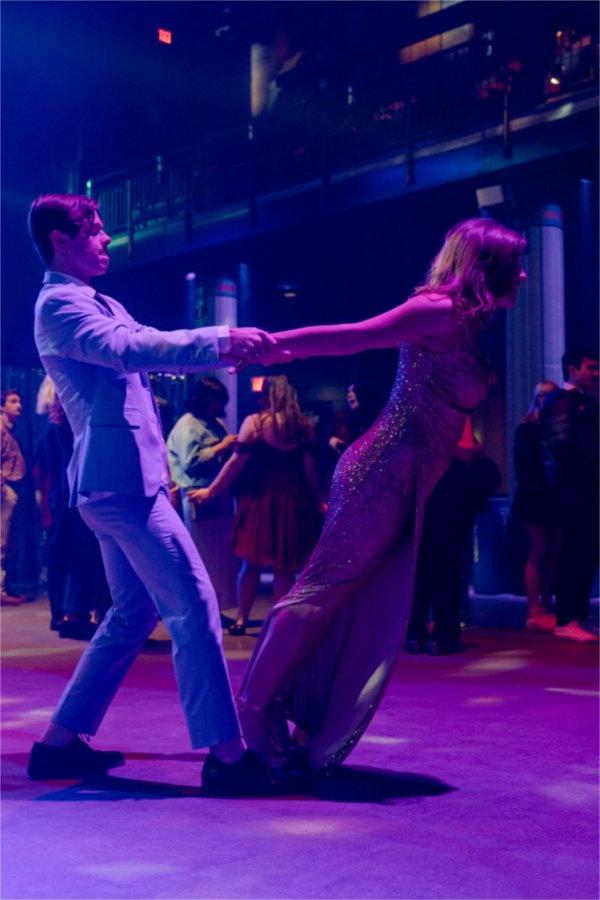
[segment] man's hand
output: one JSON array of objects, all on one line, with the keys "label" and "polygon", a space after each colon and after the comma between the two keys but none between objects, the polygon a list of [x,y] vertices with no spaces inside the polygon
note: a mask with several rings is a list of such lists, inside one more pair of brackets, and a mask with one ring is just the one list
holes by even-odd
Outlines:
[{"label": "man's hand", "polygon": [[232,328],[230,330],[231,345],[227,354],[222,355],[221,359],[225,362],[234,365],[237,370],[252,364],[259,364],[267,366],[291,361],[292,357],[290,352],[279,349],[275,338],[266,332],[253,327],[243,328]]}]

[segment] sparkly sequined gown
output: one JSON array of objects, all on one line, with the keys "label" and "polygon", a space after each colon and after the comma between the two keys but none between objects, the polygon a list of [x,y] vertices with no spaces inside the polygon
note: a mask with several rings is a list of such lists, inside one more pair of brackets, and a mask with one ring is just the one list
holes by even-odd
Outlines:
[{"label": "sparkly sequined gown", "polygon": [[[312,769],[324,771],[338,765],[357,742],[376,709],[403,643],[413,595],[416,551],[420,537],[426,499],[449,464],[464,425],[465,416],[485,398],[491,370],[465,333],[461,333],[453,350],[440,354],[411,343],[401,345],[397,375],[388,403],[376,423],[344,453],[335,471],[328,512],[322,535],[304,571],[289,594],[274,607],[264,625],[240,690],[240,708],[260,705],[266,713],[281,721],[272,723],[275,730],[287,718],[303,733]],[[278,673],[285,659],[285,670],[273,687],[265,676],[275,659]],[[262,689],[261,680],[270,684],[268,697]]]}]

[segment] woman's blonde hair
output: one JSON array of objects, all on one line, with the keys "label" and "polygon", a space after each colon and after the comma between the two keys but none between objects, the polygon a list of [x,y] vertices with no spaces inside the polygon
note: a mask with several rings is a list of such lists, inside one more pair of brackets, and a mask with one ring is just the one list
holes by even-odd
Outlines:
[{"label": "woman's blonde hair", "polygon": [[541,409],[544,397],[551,392],[558,389],[558,385],[551,381],[544,380],[536,384],[533,394],[532,400],[530,405],[522,420],[524,422],[535,422],[539,421],[541,414]]},{"label": "woman's blonde hair", "polygon": [[36,414],[41,415],[48,415],[56,400],[56,391],[54,383],[49,375],[46,374],[38,390],[36,400]]},{"label": "woman's blonde hair", "polygon": [[299,404],[297,392],[284,374],[275,376],[267,376],[264,380],[261,392],[263,414],[272,417],[274,429],[278,437],[283,443],[290,444],[295,443],[309,436],[311,429],[310,423],[302,413]]},{"label": "woman's blonde hair", "polygon": [[457,224],[447,234],[442,248],[432,262],[426,282],[416,289],[416,293],[442,293],[452,300],[462,319],[469,321],[482,320],[497,308],[499,300],[515,288],[520,274],[521,258],[526,248],[526,240],[522,235],[489,218],[475,218]]}]

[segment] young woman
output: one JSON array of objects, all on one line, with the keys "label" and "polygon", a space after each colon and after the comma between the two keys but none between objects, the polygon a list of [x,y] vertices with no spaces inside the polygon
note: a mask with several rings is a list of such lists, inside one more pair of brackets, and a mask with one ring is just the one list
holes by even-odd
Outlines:
[{"label": "young woman", "polygon": [[555,565],[558,555],[560,540],[560,517],[556,488],[549,484],[545,476],[544,455],[541,433],[541,411],[545,396],[559,388],[553,381],[542,381],[536,385],[531,406],[515,431],[514,457],[517,485],[512,510],[512,515],[526,526],[529,540],[529,549],[524,573],[528,604],[526,629],[538,631],[555,631],[556,617],[549,611],[554,587]]},{"label": "young woman", "polygon": [[296,391],[284,375],[265,377],[260,399],[261,411],[243,420],[233,454],[217,476],[204,490],[191,490],[188,497],[202,504],[199,511],[200,516],[206,501],[215,499],[242,473],[233,532],[234,551],[243,561],[238,583],[238,614],[235,624],[228,629],[232,635],[241,635],[245,633],[251,608],[259,590],[261,572],[269,567],[274,571],[273,599],[278,600],[292,587],[297,572],[306,561],[316,542],[320,531],[322,503],[314,459],[314,443],[311,424],[301,413]]},{"label": "young woman", "polygon": [[287,722],[292,721],[312,771],[327,771],[340,763],[357,742],[377,708],[402,644],[412,600],[416,553],[420,540],[426,499],[450,463],[468,413],[485,398],[492,372],[475,345],[476,332],[498,307],[513,307],[524,274],[520,261],[526,245],[522,236],[489,219],[472,219],[454,226],[433,262],[427,280],[408,301],[376,317],[354,324],[310,327],[277,334],[278,346],[298,358],[320,355],[340,355],[400,344],[398,373],[388,403],[369,431],[345,450],[336,469],[323,533],[306,567],[289,594],[276,605],[266,621],[241,687],[239,707],[243,731],[250,747],[284,759],[292,751]]}]

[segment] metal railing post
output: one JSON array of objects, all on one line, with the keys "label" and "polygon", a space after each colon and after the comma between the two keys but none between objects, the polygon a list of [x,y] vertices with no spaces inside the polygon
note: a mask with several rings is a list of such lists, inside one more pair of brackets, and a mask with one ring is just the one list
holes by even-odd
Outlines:
[{"label": "metal railing post", "polygon": [[128,239],[128,258],[132,258],[134,254],[134,225],[132,215],[132,182],[129,177],[126,181],[126,189],[125,193],[126,199],[126,216]]}]

